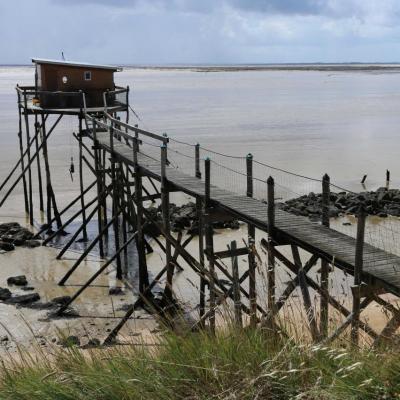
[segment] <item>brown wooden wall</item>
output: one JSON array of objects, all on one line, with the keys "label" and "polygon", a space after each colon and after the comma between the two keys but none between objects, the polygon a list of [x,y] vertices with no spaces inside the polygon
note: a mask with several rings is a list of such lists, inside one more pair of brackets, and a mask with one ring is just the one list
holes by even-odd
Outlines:
[{"label": "brown wooden wall", "polygon": [[[40,78],[39,90],[50,91],[74,91],[81,90],[85,91],[98,90],[100,89],[104,91],[108,89],[113,90],[114,88],[114,71],[112,70],[99,69],[86,67],[69,66],[45,64],[40,64],[40,70],[39,74]],[[89,81],[84,80],[84,75],[85,71],[90,71],[92,75],[92,79]],[[69,81],[65,84],[63,83],[62,79],[65,75]]]}]

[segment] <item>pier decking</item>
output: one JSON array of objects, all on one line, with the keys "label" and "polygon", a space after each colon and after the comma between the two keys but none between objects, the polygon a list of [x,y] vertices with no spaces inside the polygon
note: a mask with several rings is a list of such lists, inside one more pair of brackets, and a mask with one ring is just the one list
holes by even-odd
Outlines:
[{"label": "pier decking", "polygon": [[[275,225],[278,243],[298,245],[311,253],[323,258],[349,273],[353,274],[354,270],[356,250],[356,240],[342,233],[310,221],[307,217],[297,216],[281,210],[277,209],[275,213]],[[400,257],[386,252],[368,244],[364,244],[363,280],[383,285],[391,293],[400,295]],[[266,204],[256,199],[245,196],[241,196],[211,185],[210,198],[214,205],[222,208],[235,215],[238,219],[254,225],[262,231],[268,232],[268,210]],[[168,181],[175,189],[194,197],[205,198],[205,186],[203,181],[180,171],[172,167],[167,167],[166,177]],[[143,154],[138,152],[138,162],[142,174],[150,176],[159,181],[161,180],[161,162],[157,161],[158,154]],[[134,161],[131,147],[114,139],[114,154],[119,161],[134,166]],[[110,152],[110,134],[106,132],[97,132],[97,140],[102,148]]]}]

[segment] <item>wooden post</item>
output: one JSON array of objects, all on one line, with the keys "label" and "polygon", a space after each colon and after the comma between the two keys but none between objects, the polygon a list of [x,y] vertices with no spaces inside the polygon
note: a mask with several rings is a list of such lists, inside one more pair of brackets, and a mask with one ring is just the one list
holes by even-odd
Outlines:
[{"label": "wooden post", "polygon": [[[79,146],[79,171],[80,187],[81,199],[82,217],[84,223],[86,220],[85,201],[83,193],[84,189],[83,174],[83,162],[82,155],[83,157],[82,134],[82,109],[79,115],[79,132],[78,136]],[[83,231],[83,236],[82,240],[85,242],[89,241],[88,240],[87,230],[85,224]]]},{"label": "wooden post", "polygon": [[243,327],[242,318],[241,300],[240,289],[239,274],[238,263],[238,259],[235,254],[237,247],[236,241],[231,241],[230,251],[232,252],[231,258],[232,268],[232,278],[233,295],[234,305],[235,323],[236,327],[241,329]]},{"label": "wooden post", "polygon": [[35,144],[35,148],[37,156],[36,158],[37,164],[38,185],[39,191],[39,200],[40,212],[44,212],[43,194],[42,183],[42,175],[40,159],[39,146],[39,142],[38,138],[40,130],[40,124],[38,121],[38,117],[36,111],[35,114],[35,138],[34,136]]},{"label": "wooden post", "polygon": [[210,277],[209,280],[210,307],[209,318],[209,326],[211,333],[215,334],[215,308],[216,304],[215,281],[214,253],[213,234],[213,228],[211,218],[210,189],[210,160],[208,157],[205,161],[205,199],[204,203],[205,207],[205,230],[206,248],[206,252],[208,259],[208,265]]},{"label": "wooden post", "polygon": [[354,346],[358,345],[359,336],[360,314],[360,288],[362,283],[361,279],[363,267],[363,258],[364,238],[365,232],[366,214],[364,204],[360,204],[358,215],[357,227],[356,248],[354,271],[354,285],[352,289],[353,297],[353,301],[351,335],[351,339]]},{"label": "wooden post", "polygon": [[48,228],[51,232],[51,220],[52,222],[51,214],[51,210],[53,206],[54,215],[57,225],[59,229],[62,225],[61,219],[58,210],[52,186],[51,179],[49,161],[48,156],[47,139],[45,123],[44,115],[42,114],[42,124],[41,130],[42,134],[43,154],[44,164],[45,168],[46,184],[47,206],[47,220]]},{"label": "wooden post", "polygon": [[[256,272],[255,253],[254,255],[255,247],[255,226],[251,224],[248,224],[248,236],[249,252],[248,256],[249,270],[249,298],[251,315],[250,316],[250,326],[255,327],[257,323],[257,307],[256,284]],[[248,197],[253,197],[254,193],[253,180],[253,156],[249,153],[246,158],[247,182],[247,189],[246,193]]]},{"label": "wooden post", "polygon": [[[204,249],[204,222],[203,203],[200,198],[196,198],[196,207],[198,222],[198,231],[199,261],[200,265],[204,268],[205,264]],[[206,282],[202,274],[200,277],[200,293],[199,306],[199,310],[200,320],[204,316],[205,312],[205,296]],[[201,324],[203,328],[204,324]]]},{"label": "wooden post", "polygon": [[[165,231],[169,236],[170,232],[170,215],[169,192],[167,180],[166,176],[167,158],[167,147],[164,143],[161,147],[161,209],[162,213],[163,225]],[[174,266],[171,260],[171,245],[170,241],[166,237],[165,242],[165,250],[167,273],[167,277],[166,284],[164,292],[164,298],[168,303],[172,303],[173,294],[172,289],[173,278],[174,270]]]},{"label": "wooden post", "polygon": [[25,93],[24,95],[24,117],[25,123],[26,139],[27,147],[28,169],[28,187],[29,209],[29,218],[30,224],[32,227],[34,223],[33,210],[33,195],[32,178],[31,161],[30,140],[30,136],[29,119],[28,115],[27,98]]},{"label": "wooden post", "polygon": [[19,129],[18,133],[21,164],[22,175],[23,185],[24,198],[25,206],[25,210],[26,214],[29,214],[29,207],[27,190],[27,186],[25,174],[25,169],[24,156],[25,154],[23,149],[22,130],[22,123],[21,108],[22,110],[21,101],[21,96],[19,91],[17,91],[18,95],[18,103],[19,125]]},{"label": "wooden post", "polygon": [[[329,297],[329,263],[325,259],[321,259],[321,289],[325,295],[322,295],[320,299],[320,332],[321,338],[326,338],[328,334],[329,306],[328,295]],[[330,193],[330,180],[329,175],[325,174],[322,180],[322,225],[329,227],[329,215]]]},{"label": "wooden post", "polygon": [[120,237],[119,220],[118,213],[119,215],[118,206],[118,184],[117,182],[118,176],[116,173],[116,162],[112,153],[111,160],[111,170],[112,188],[113,186],[112,195],[112,212],[114,223],[113,222],[114,237],[115,251],[119,253],[116,258],[117,266],[117,279],[122,279],[121,259],[120,254],[118,251],[120,247]]},{"label": "wooden post", "polygon": [[147,294],[147,289],[149,285],[149,281],[148,274],[146,257],[145,248],[145,240],[143,230],[143,201],[142,178],[140,168],[138,163],[136,159],[135,168],[135,192],[137,212],[136,218],[137,228],[137,244],[139,264],[139,291],[141,295],[145,296]]},{"label": "wooden post", "polygon": [[200,145],[198,142],[195,146],[195,177],[201,179],[200,162]]},{"label": "wooden post", "polygon": [[[101,205],[102,200],[100,194],[102,191],[102,186],[101,182],[102,180],[101,176],[100,155],[100,150],[97,139],[96,125],[96,121],[93,119],[93,125],[94,151],[94,159],[96,179],[97,196],[99,204],[98,205],[98,232],[100,233],[103,228],[103,211]],[[103,258],[104,256],[104,244],[102,235],[99,239],[99,249],[100,257]]]},{"label": "wooden post", "polygon": [[268,245],[269,249],[268,254],[268,269],[267,273],[268,287],[268,296],[267,298],[268,310],[273,313],[275,308],[275,256],[273,251],[274,243],[275,212],[275,204],[274,183],[274,179],[270,176],[267,181],[267,199],[268,227]]}]

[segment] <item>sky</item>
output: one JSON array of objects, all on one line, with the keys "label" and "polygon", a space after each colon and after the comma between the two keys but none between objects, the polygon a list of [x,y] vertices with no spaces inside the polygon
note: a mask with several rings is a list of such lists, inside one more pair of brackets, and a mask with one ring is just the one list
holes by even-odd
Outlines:
[{"label": "sky", "polygon": [[400,62],[400,0],[0,0],[0,64],[29,64],[32,57],[53,58],[60,59],[62,50],[67,59],[90,62],[124,64],[217,64],[335,62]]}]

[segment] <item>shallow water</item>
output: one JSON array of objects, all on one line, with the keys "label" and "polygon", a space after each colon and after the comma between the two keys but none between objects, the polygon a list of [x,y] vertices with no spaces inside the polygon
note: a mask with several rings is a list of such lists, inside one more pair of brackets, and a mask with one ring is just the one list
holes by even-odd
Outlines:
[{"label": "shallow water", "polygon": [[[392,172],[392,185],[398,187],[400,183],[398,175],[398,127],[400,123],[400,81],[398,73],[291,71],[270,71],[196,72],[188,70],[145,70],[128,68],[117,74],[117,84],[131,87],[131,104],[140,117],[139,126],[192,143],[200,142],[202,146],[233,155],[244,156],[250,151],[258,161],[301,174],[319,178],[327,171],[333,182],[356,191],[364,190],[359,181],[364,174],[368,174],[366,189],[373,189],[384,185],[386,168]],[[55,283],[73,261],[55,261],[56,250],[39,248],[34,250],[19,250],[9,255],[0,255],[0,287],[10,274],[27,272],[44,299],[71,292],[76,288],[59,289]],[[0,67],[0,178],[5,177],[18,156],[17,130],[18,124],[15,84],[30,85],[33,81],[33,69],[28,67]],[[76,164],[78,147],[70,132],[77,129],[77,119],[66,116],[50,138],[49,145],[52,178],[60,209],[75,197],[79,191],[77,176],[72,182],[68,171],[72,156]],[[113,316],[106,289],[115,283],[111,273],[98,281],[104,287],[89,289],[78,306],[89,314]],[[21,184],[0,211],[0,222],[21,218],[23,208]],[[196,277],[189,273],[177,278],[179,290],[194,309],[197,301]],[[293,188],[293,195],[319,190],[319,184],[285,174],[282,183]],[[18,327],[18,312],[13,307],[0,305],[0,322]],[[240,240],[247,235],[243,228],[239,231],[222,233],[216,237],[216,246],[223,250],[229,237]],[[80,284],[99,264],[95,261],[81,268],[74,278]],[[338,275],[331,289],[338,295],[348,292],[348,287],[342,289],[343,276]],[[162,254],[157,252],[149,258],[155,274],[162,264]],[[258,169],[259,177],[265,178],[272,173],[269,169]],[[237,160],[227,160],[227,165],[239,169]],[[85,181],[88,185],[94,180],[86,170]],[[400,232],[398,219],[392,219],[390,223]],[[290,278],[283,273],[277,278],[283,282]],[[195,254],[197,245],[195,240],[189,248]],[[384,227],[388,222],[374,221],[375,225]],[[28,312],[29,320],[35,321],[36,314]],[[337,229],[344,230],[340,220],[336,222]],[[354,226],[346,229],[354,235]],[[48,329],[38,324],[38,329]]]}]

